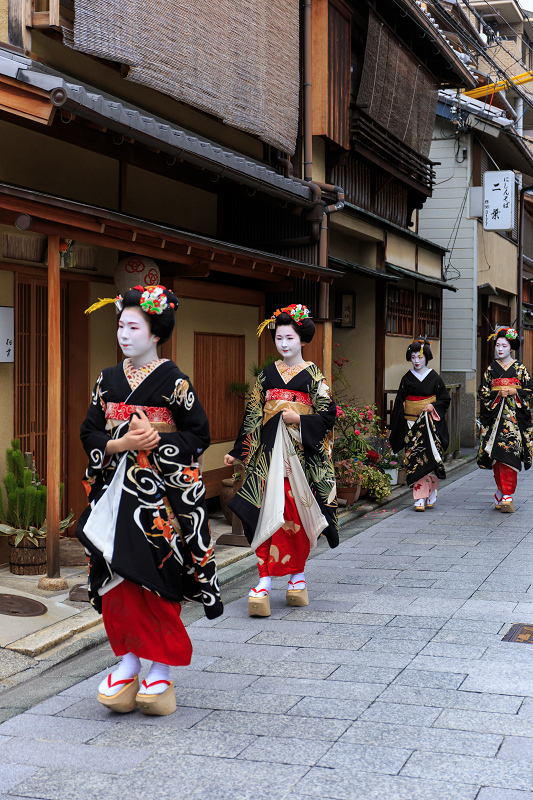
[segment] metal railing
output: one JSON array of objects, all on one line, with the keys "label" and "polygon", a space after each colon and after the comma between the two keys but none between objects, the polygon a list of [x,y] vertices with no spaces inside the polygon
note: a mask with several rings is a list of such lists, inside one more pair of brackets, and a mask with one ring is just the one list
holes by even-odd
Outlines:
[{"label": "metal railing", "polygon": [[[446,386],[451,398],[451,402],[447,414],[447,423],[450,437],[449,446],[445,454],[446,460],[449,461],[453,458],[460,457],[460,427],[461,423],[460,394],[461,384],[450,384]],[[387,429],[390,430],[390,425],[391,417],[397,390],[386,390],[384,393],[384,408],[385,410],[384,419]]]}]

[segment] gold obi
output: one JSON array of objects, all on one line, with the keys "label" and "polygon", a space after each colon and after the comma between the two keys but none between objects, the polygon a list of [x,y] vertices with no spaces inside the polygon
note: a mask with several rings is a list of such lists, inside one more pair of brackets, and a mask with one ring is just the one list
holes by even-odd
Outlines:
[{"label": "gold obi", "polygon": [[425,408],[425,406],[436,401],[436,395],[425,397],[418,397],[415,399],[410,396],[407,397],[404,403],[404,416],[406,420],[412,421],[416,421]]},{"label": "gold obi", "polygon": [[266,424],[273,416],[285,409],[291,409],[301,416],[313,413],[313,407],[309,395],[305,393],[291,391],[289,390],[275,389],[267,391],[262,424]]}]

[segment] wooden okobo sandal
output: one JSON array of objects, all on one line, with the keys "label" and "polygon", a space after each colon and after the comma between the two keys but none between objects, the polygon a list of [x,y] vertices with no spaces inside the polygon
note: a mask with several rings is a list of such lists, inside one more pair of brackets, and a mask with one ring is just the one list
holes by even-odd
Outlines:
[{"label": "wooden okobo sandal", "polygon": [[513,499],[512,495],[503,495],[501,502],[500,511],[503,513],[514,513],[515,511]]},{"label": "wooden okobo sandal", "polygon": [[[165,716],[173,713],[177,709],[175,694],[175,690],[173,681],[163,680],[154,681],[148,685],[144,679],[141,685],[141,689],[137,694],[135,700],[140,711],[144,714]],[[164,692],[157,694],[147,694],[142,691],[161,683],[168,684]]]},{"label": "wooden okobo sandal", "polygon": [[113,711],[120,713],[127,713],[136,709],[137,705],[136,700],[136,696],[139,690],[139,681],[137,675],[133,678],[112,682],[112,673],[108,677],[108,684],[109,688],[120,684],[124,684],[117,694],[110,696],[105,695],[99,692],[97,696],[98,702]]},{"label": "wooden okobo sandal", "polygon": [[254,588],[248,598],[248,612],[250,616],[258,616],[267,617],[271,615],[269,592],[265,588],[258,591]]},{"label": "wooden okobo sandal", "polygon": [[289,606],[296,607],[303,607],[309,605],[307,586],[305,581],[298,581],[294,584],[290,580],[288,585],[294,587],[300,584],[304,585],[302,589],[288,588],[286,594],[286,601]]}]

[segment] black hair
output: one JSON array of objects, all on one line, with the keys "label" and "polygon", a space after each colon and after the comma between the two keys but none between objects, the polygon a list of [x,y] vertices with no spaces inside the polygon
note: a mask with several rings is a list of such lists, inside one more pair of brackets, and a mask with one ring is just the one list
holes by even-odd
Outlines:
[{"label": "black hair", "polygon": [[[123,309],[128,308],[139,308],[149,322],[151,334],[159,338],[159,343],[162,344],[169,340],[172,334],[175,324],[175,316],[179,303],[178,298],[169,290],[165,288],[165,295],[168,301],[169,305],[161,314],[150,314],[143,311],[140,305],[142,293],[139,289],[134,288],[127,291],[124,295],[122,302]],[[174,308],[170,307],[170,303],[174,303]]]},{"label": "black hair", "polygon": [[314,337],[315,331],[315,326],[312,320],[309,318],[302,320],[300,325],[286,312],[281,312],[276,318],[274,327],[269,328],[273,340],[275,339],[276,329],[280,326],[285,326],[290,325],[297,333],[302,343],[310,343]]},{"label": "black hair", "polygon": [[429,340],[420,336],[419,338],[410,343],[407,349],[406,354],[406,360],[410,361],[413,353],[420,352],[421,347],[427,363],[432,360],[433,356],[431,349]]},{"label": "black hair", "polygon": [[[510,328],[507,326],[503,326],[498,328],[495,335],[495,345],[499,338],[505,339],[510,345],[511,349],[518,350],[522,342],[521,338],[515,330]],[[506,335],[509,330],[513,330],[515,335],[511,339]]]}]

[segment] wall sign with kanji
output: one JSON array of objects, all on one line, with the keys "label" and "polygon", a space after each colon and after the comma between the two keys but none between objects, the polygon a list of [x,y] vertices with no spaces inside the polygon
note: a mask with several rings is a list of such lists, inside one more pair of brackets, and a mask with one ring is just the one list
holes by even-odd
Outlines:
[{"label": "wall sign with kanji", "polygon": [[515,173],[511,170],[504,171],[487,171],[483,177],[483,226],[484,230],[501,231],[509,231],[514,228],[515,216]]},{"label": "wall sign with kanji", "polygon": [[14,363],[14,307],[0,307],[0,363]]}]

